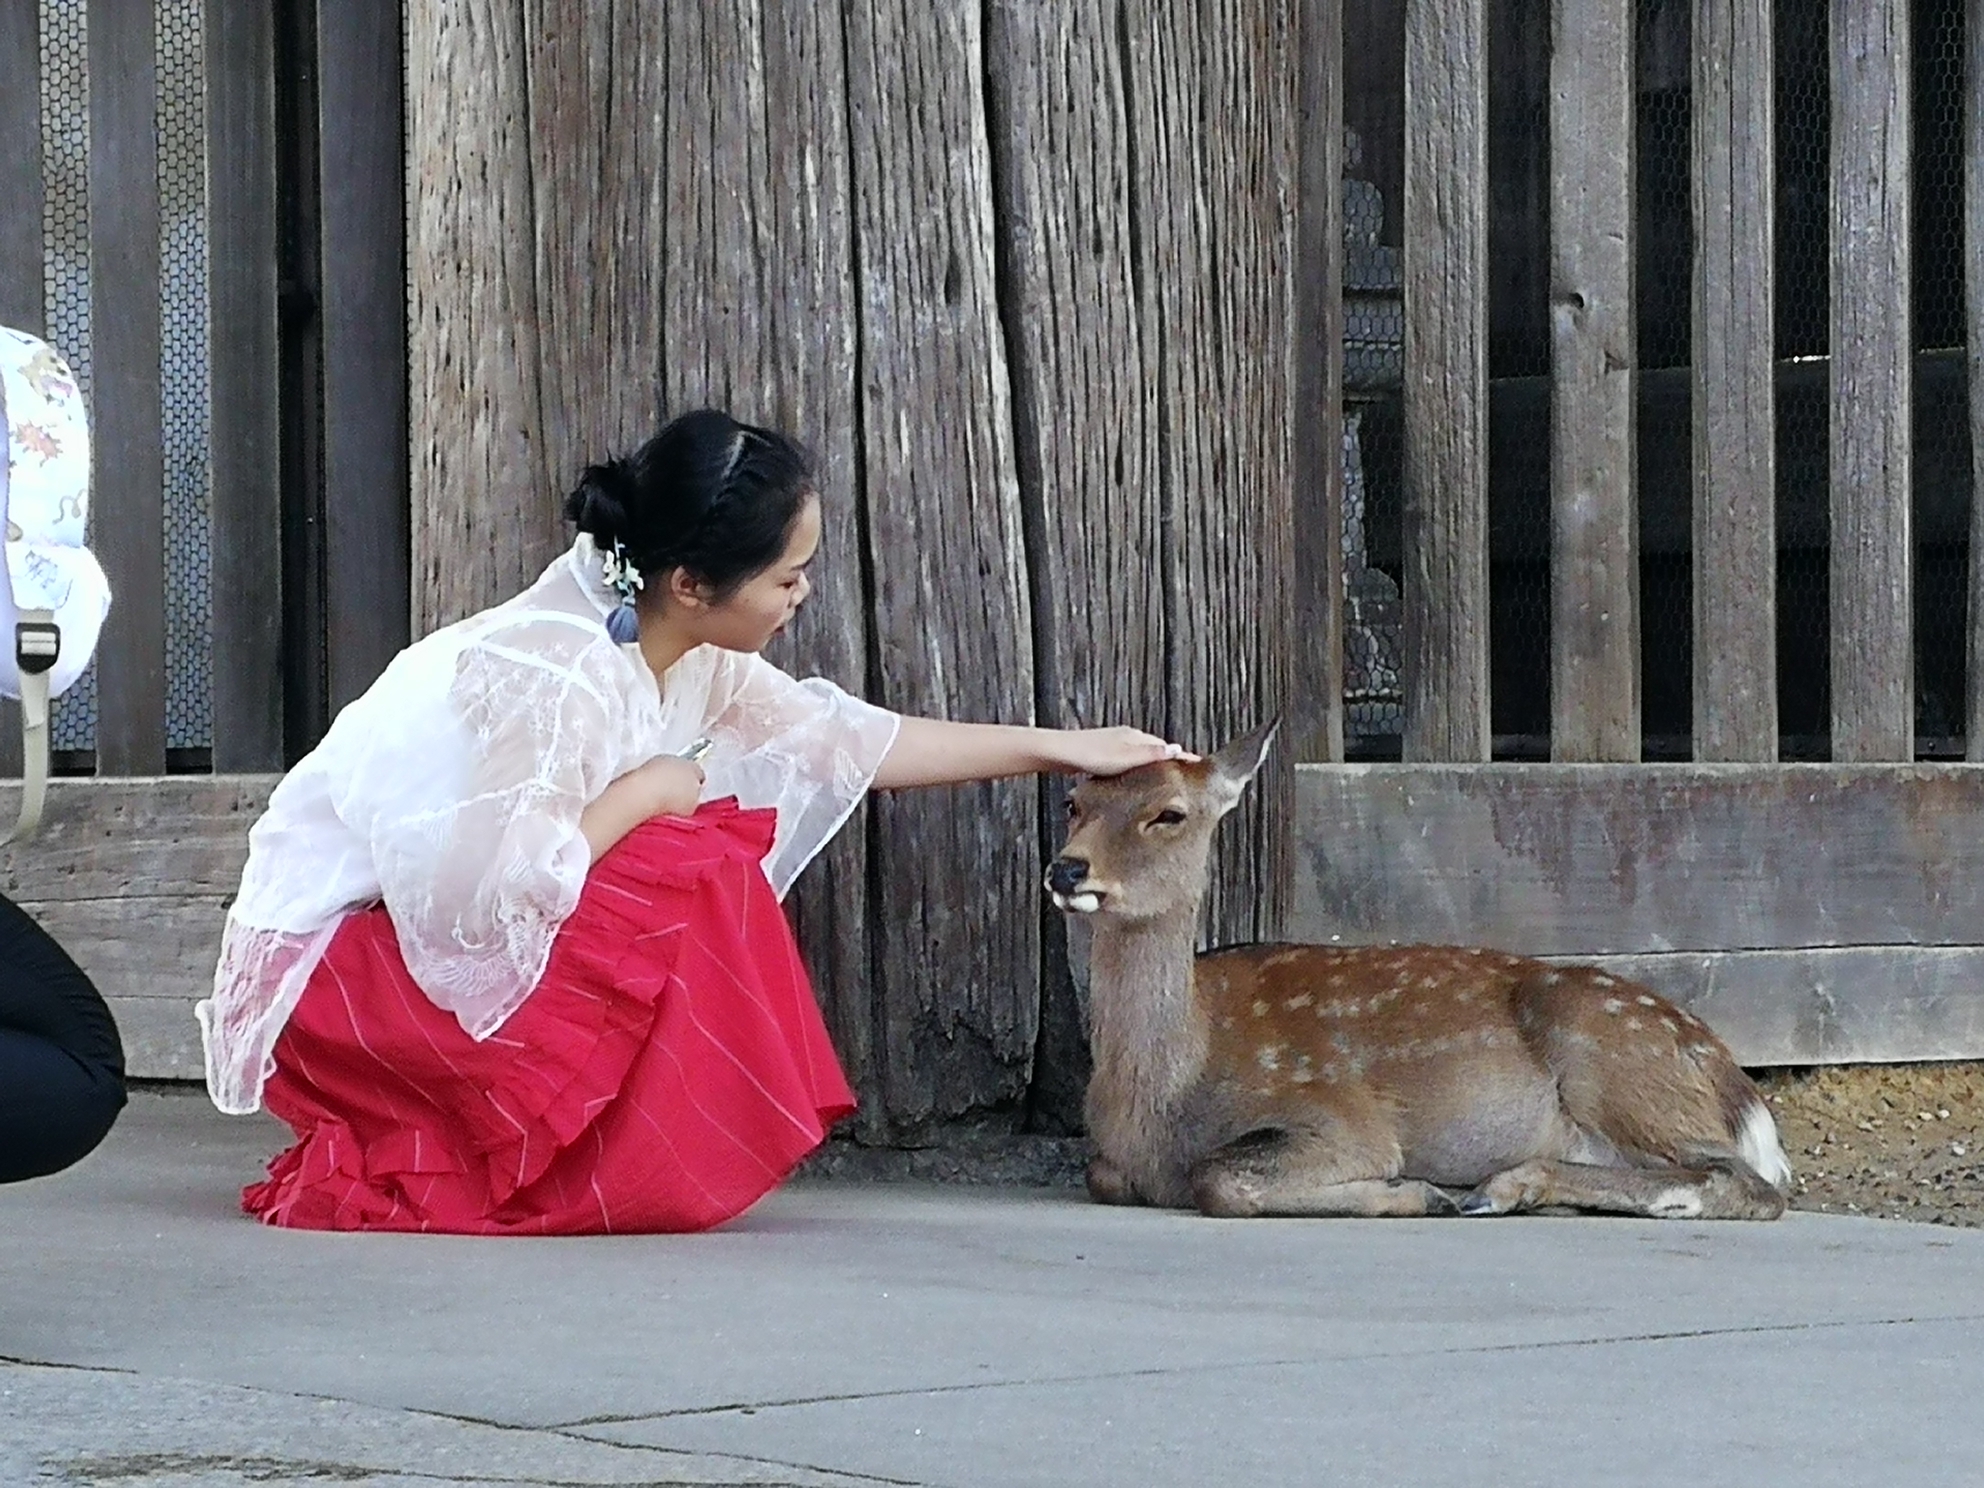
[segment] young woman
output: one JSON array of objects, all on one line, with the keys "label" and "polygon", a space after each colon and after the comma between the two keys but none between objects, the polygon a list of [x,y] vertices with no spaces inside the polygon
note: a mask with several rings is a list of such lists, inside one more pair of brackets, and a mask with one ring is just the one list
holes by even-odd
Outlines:
[{"label": "young woman", "polygon": [[706,410],[677,418],[632,456],[589,468],[565,507],[579,538],[526,593],[408,647],[279,786],[253,832],[240,892],[230,912],[213,998],[199,1006],[212,1099],[229,1113],[267,1105],[299,1138],[244,1195],[244,1208],[269,1223],[311,1228],[533,1233],[695,1230],[728,1220],[771,1190],[853,1105],[778,901],[867,791],[1057,770],[1110,775],[1181,751],[1134,729],[1058,731],[897,717],[820,680],[794,681],[757,654],[803,605],[821,528],[818,494],[802,454],[781,435]]}]

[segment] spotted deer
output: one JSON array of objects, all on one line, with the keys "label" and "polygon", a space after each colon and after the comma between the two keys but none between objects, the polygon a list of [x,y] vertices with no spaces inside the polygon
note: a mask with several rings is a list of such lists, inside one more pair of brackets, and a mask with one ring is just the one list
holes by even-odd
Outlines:
[{"label": "spotted deer", "polygon": [[1085,1112],[1097,1153],[1087,1172],[1089,1192],[1098,1202],[1193,1207],[1214,1216],[1503,1214],[1544,1208],[1664,1217],[1774,1219],[1782,1213],[1791,1172],[1766,1104],[1726,1047],[1702,1021],[1646,988],[1603,972],[1474,947],[1254,944],[1194,955],[1214,827],[1237,804],[1270,747],[1273,726],[1202,760],[1169,762],[1079,784],[1071,797],[1069,836],[1046,876],[1054,903],[1091,924],[1091,1035],[1094,1063]]}]

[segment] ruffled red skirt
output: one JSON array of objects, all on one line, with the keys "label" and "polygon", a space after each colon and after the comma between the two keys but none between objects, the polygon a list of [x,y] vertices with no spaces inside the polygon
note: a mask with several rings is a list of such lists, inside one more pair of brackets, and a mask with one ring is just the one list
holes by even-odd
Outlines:
[{"label": "ruffled red skirt", "polygon": [[774,813],[708,804],[692,818],[653,819],[596,863],[539,984],[491,1039],[474,1042],[411,981],[383,907],[354,914],[338,931],[279,1040],[264,1102],[299,1138],[270,1164],[268,1179],[243,1190],[243,1209],[270,1224],[313,1229],[555,1234],[697,1231],[732,1219],[781,1182],[853,1103],[781,908],[759,864],[772,839]]}]

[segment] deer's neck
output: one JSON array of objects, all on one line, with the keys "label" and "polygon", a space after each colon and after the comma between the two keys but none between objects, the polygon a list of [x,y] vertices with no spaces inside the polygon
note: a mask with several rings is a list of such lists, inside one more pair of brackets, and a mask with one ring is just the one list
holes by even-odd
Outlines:
[{"label": "deer's neck", "polygon": [[1127,926],[1105,923],[1096,929],[1090,957],[1091,1047],[1095,1067],[1090,1089],[1089,1120],[1105,1149],[1115,1140],[1141,1146],[1153,1138],[1165,1115],[1198,1081],[1207,1057],[1208,1024],[1196,998],[1193,920]]}]

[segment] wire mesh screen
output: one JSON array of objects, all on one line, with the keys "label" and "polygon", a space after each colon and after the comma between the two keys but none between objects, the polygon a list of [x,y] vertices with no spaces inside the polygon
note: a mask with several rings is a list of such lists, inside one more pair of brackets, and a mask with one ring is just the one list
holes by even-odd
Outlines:
[{"label": "wire mesh screen", "polygon": [[156,11],[161,262],[161,403],[164,479],[164,540],[166,603],[167,747],[169,751],[212,747],[211,628],[211,514],[209,500],[209,388],[207,244],[202,0],[158,0]]},{"label": "wire mesh screen", "polygon": [[[86,401],[91,397],[89,247],[87,45],[84,0],[39,0],[41,113],[44,190],[43,227],[44,297],[48,338],[74,370]],[[65,755],[93,749],[96,729],[96,679],[94,665],[51,707],[50,748]]]},{"label": "wire mesh screen", "polygon": [[[207,252],[203,6],[200,0],[155,0],[156,134],[161,277],[161,431],[164,469],[162,558],[165,571],[166,745],[174,766],[197,764],[212,742]],[[92,394],[87,0],[39,0],[44,190],[44,282],[49,338],[74,367],[87,400]],[[87,768],[95,743],[99,701],[95,666],[53,706],[51,742],[66,768]],[[92,523],[102,519],[101,506],[92,506]]]},{"label": "wire mesh screen", "polygon": [[1965,321],[1964,198],[1965,25],[1963,0],[1917,0],[1913,13],[1911,321],[1914,355],[1914,606],[1917,754],[1961,757],[1966,729],[1965,651],[1969,520],[1972,478]]}]

